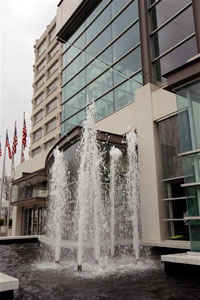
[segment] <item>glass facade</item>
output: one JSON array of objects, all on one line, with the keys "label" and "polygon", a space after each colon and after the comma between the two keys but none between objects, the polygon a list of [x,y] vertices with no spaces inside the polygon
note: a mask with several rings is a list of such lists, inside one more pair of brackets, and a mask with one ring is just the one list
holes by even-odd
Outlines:
[{"label": "glass facade", "polygon": [[180,141],[178,131],[179,133],[179,126],[178,119],[177,114],[176,116],[170,117],[158,123],[160,137],[162,156],[163,175],[164,199],[162,199],[165,207],[165,220],[168,226],[168,239],[177,240],[189,240],[189,233],[188,226],[184,222],[184,216],[187,212],[187,199],[185,191],[185,188],[181,186],[184,182],[183,168],[182,163],[182,158],[177,155],[181,152]]},{"label": "glass facade", "polygon": [[187,61],[198,53],[195,33],[192,0],[182,0],[184,1],[176,0],[173,1],[169,0],[162,0],[157,2],[153,1],[149,1],[149,12],[150,34],[152,53],[153,75],[155,84],[160,84],[167,83],[163,75],[180,66],[186,63]]},{"label": "glass facade", "polygon": [[200,182],[200,83],[199,81],[192,84],[177,90],[177,101],[179,121],[179,127],[181,146],[181,154],[183,162],[184,184],[186,188],[187,194],[187,218],[190,230],[191,247],[193,251],[200,251]]},{"label": "glass facade", "polygon": [[62,82],[62,135],[66,134],[74,127],[81,124],[85,117],[85,108],[88,103],[94,100],[96,104],[96,118],[99,120],[116,110],[134,101],[134,91],[142,85],[142,71],[139,27],[138,6],[138,0],[130,1],[113,1],[103,0],[90,15],[68,41],[64,44]]}]

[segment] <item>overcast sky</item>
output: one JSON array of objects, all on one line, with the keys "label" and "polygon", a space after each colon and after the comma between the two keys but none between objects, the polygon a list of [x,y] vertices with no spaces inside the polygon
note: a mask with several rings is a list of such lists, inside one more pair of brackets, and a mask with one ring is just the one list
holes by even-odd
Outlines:
[{"label": "overcast sky", "polygon": [[[33,91],[32,86],[33,78],[34,51],[33,46],[36,39],[40,37],[56,14],[57,6],[60,0],[0,0],[0,130],[2,153],[4,149],[5,139],[5,132],[8,128],[10,144],[12,146],[15,119],[17,121],[18,139],[18,147],[15,161],[15,165],[19,164],[20,160],[23,116],[23,112],[26,112],[26,117],[28,136],[28,147],[29,145],[31,107],[31,102]],[[10,171],[10,164],[7,156],[6,170],[8,174]],[[0,159],[0,178],[2,171],[3,156]],[[28,159],[28,149],[26,149],[25,158]]]}]

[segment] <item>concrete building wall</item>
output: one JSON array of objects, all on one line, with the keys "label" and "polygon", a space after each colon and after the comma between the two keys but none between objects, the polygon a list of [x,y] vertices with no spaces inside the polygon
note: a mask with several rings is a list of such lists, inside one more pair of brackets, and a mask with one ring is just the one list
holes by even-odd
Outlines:
[{"label": "concrete building wall", "polygon": [[17,236],[21,235],[22,219],[22,207],[20,206],[14,206],[13,213],[12,231],[11,235],[13,236]]},{"label": "concrete building wall", "polygon": [[170,114],[175,113],[177,109],[176,104],[176,98],[174,94],[161,89],[151,84],[147,84],[136,91],[135,98],[135,102],[130,104],[116,112],[113,113],[97,123],[97,129],[120,134],[124,134],[131,128],[136,128],[138,132],[139,165],[140,169],[140,194],[142,217],[142,241],[145,243],[156,244],[166,239],[167,235],[166,236],[167,225],[164,220],[164,206],[162,202],[163,197],[162,176],[162,168],[161,153],[158,128],[156,121]]},{"label": "concrete building wall", "polygon": [[63,0],[62,2],[61,0],[59,6],[57,10],[56,22],[57,26],[56,31],[59,32],[59,31],[63,26],[82,1],[83,0]]}]

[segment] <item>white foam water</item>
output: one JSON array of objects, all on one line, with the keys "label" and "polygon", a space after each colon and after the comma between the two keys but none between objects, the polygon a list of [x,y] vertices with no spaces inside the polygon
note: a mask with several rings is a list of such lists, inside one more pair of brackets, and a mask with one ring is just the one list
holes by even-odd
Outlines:
[{"label": "white foam water", "polygon": [[60,262],[61,249],[61,245],[63,234],[63,229],[65,214],[65,209],[68,196],[69,198],[68,181],[68,174],[66,166],[63,152],[59,151],[58,148],[54,150],[54,162],[51,169],[50,189],[49,198],[48,216],[47,223],[47,236],[50,240],[50,244],[54,253],[54,258],[56,262]]}]

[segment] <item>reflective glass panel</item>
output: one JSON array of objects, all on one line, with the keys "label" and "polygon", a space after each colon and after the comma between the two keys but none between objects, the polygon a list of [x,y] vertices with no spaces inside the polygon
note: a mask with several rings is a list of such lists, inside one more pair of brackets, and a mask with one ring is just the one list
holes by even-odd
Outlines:
[{"label": "reflective glass panel", "polygon": [[84,22],[76,31],[70,38],[68,41],[70,45],[71,44],[75,41],[75,40],[82,32],[85,28],[86,27],[86,23]]},{"label": "reflective glass panel", "polygon": [[80,49],[79,49],[74,46],[70,47],[68,51],[63,54],[63,68],[70,63],[72,59],[73,59],[81,52]]},{"label": "reflective glass panel", "polygon": [[102,1],[101,1],[95,9],[89,16],[86,20],[86,25],[89,25],[90,23],[100,12],[110,1],[111,0],[104,0]]},{"label": "reflective glass panel", "polygon": [[177,93],[177,104],[179,111],[179,119],[181,138],[182,152],[193,150],[200,149],[200,82],[196,82],[196,83],[178,90]]},{"label": "reflective glass panel", "polygon": [[82,111],[72,117],[63,123],[64,128],[64,132],[65,134],[69,132],[71,130],[78,125],[81,125],[82,123],[85,119],[85,110],[82,110]]},{"label": "reflective glass panel", "polygon": [[195,32],[194,25],[193,15],[192,11],[192,7],[190,7],[180,15],[173,20],[163,28],[161,29],[152,36],[153,50],[153,58],[155,58],[163,53],[178,43],[183,40],[191,34]]},{"label": "reflective glass panel", "polygon": [[183,176],[182,161],[181,157],[178,157],[178,153],[182,152],[181,151],[180,147],[179,128],[178,120],[177,116],[174,116],[160,122],[159,123],[159,130],[160,140],[162,152],[162,157],[163,175],[163,179],[173,178]]},{"label": "reflective glass panel", "polygon": [[99,60],[98,59],[96,60],[89,65],[86,69],[86,83],[88,83],[92,80],[99,75],[109,67],[104,63],[103,63]]},{"label": "reflective glass panel", "polygon": [[140,42],[139,31],[139,24],[138,22],[132,27],[116,41],[113,45],[113,61],[115,61],[121,57],[123,55],[135,45]]},{"label": "reflective glass panel", "polygon": [[175,49],[168,54],[162,57],[161,59],[154,63],[154,71],[155,81],[158,82],[163,82],[167,81],[161,76],[176,68],[186,63],[188,59],[189,59],[196,55],[197,53],[196,37],[193,37],[186,42]]},{"label": "reflective glass panel", "polygon": [[112,18],[114,18],[127,4],[131,1],[129,0],[114,0],[116,1],[112,1],[111,6]]},{"label": "reflective glass panel", "polygon": [[[141,64],[141,51],[140,47],[139,47],[125,57],[113,66],[114,72],[113,70],[114,76],[114,83],[115,85],[130,76],[142,67]],[[119,71],[120,72],[115,72],[115,70]]]},{"label": "reflective glass panel", "polygon": [[140,84],[132,80],[127,80],[127,81],[115,89],[114,92],[115,110],[116,110],[134,101],[135,97],[135,90],[140,87]]},{"label": "reflective glass panel", "polygon": [[[157,28],[170,18],[184,7],[189,3],[191,3],[191,0],[162,0],[150,10],[150,17],[151,31],[155,30]],[[150,1],[152,5],[152,3],[155,1]]]},{"label": "reflective glass panel", "polygon": [[68,101],[63,105],[64,107],[64,119],[66,119],[70,117],[72,115],[80,110],[85,107],[86,104],[85,89],[79,93]]},{"label": "reflective glass panel", "polygon": [[[95,56],[107,46],[111,41],[111,26],[109,26],[105,31],[92,42],[92,44],[87,47],[85,51],[87,54],[92,56],[93,57]],[[109,54],[107,54],[107,58],[109,60],[111,60],[112,59],[108,57]],[[106,57],[104,58],[105,60],[106,58]]]},{"label": "reflective glass panel", "polygon": [[110,89],[113,87],[113,79],[112,70],[109,70],[103,74],[93,82],[86,88],[86,94],[88,95],[89,99],[95,99],[99,97],[105,93]]},{"label": "reflective glass panel", "polygon": [[64,88],[65,88],[65,100],[69,99],[72,96],[82,88],[85,86],[85,68],[83,71],[79,73],[76,77],[67,84],[66,84]]},{"label": "reflective glass panel", "polygon": [[108,6],[98,17],[91,25],[86,31],[86,38],[87,44],[92,41],[103,28],[108,24],[111,19],[110,8],[110,6]]},{"label": "reflective glass panel", "polygon": [[85,65],[85,53],[81,53],[67,68],[63,71],[63,84],[64,84],[70,80],[70,78],[71,78],[78,73],[78,71],[84,67]]},{"label": "reflective glass panel", "polygon": [[111,92],[107,94],[95,102],[96,114],[96,119],[97,121],[101,119],[106,116],[112,112],[113,112],[114,108],[114,104],[113,91],[111,91]]},{"label": "reflective glass panel", "polygon": [[[112,24],[112,39],[114,39],[130,25],[135,20],[138,18],[138,5],[137,1],[134,1],[117,17],[118,18],[114,20]],[[114,2],[115,4],[115,1]]]}]

